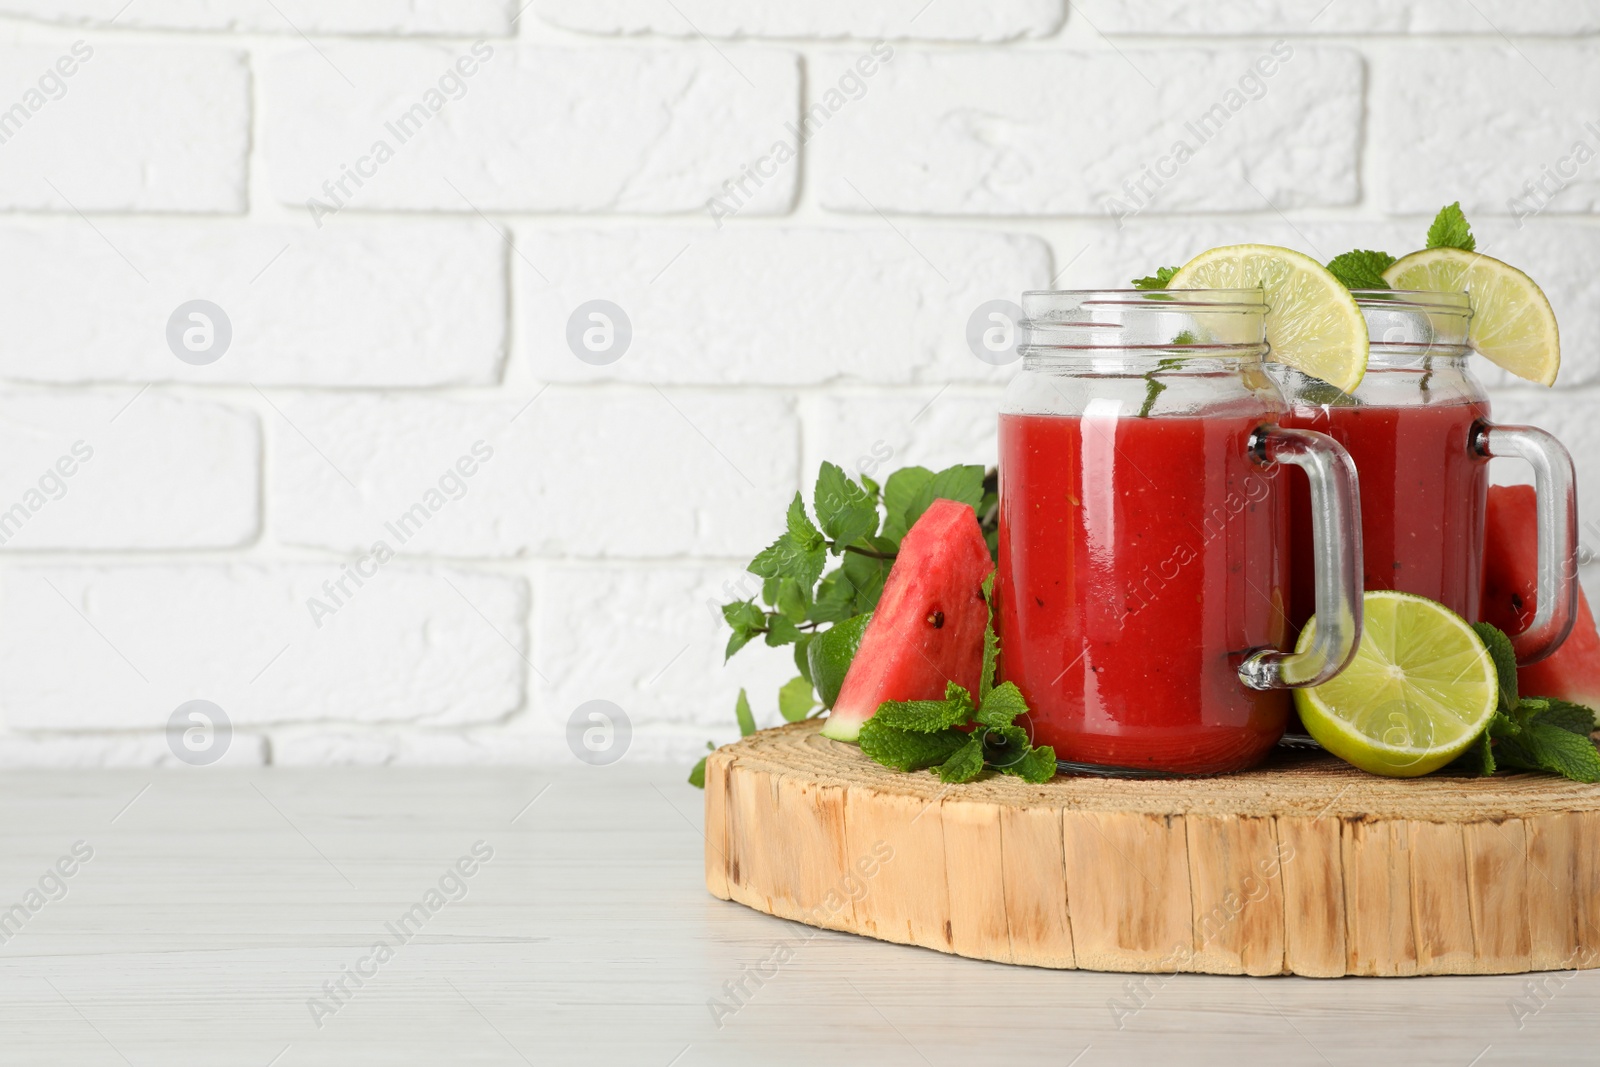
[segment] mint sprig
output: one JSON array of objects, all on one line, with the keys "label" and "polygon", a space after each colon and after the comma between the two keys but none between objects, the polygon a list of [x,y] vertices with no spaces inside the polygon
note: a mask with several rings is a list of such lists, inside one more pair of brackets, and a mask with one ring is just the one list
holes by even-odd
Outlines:
[{"label": "mint sprig", "polygon": [[858,742],[863,753],[879,763],[905,772],[934,768],[943,783],[962,783],[974,780],[987,768],[1035,783],[1047,782],[1056,774],[1056,758],[1051,746],[1032,746],[1026,731],[1015,725],[1014,719],[1028,711],[1025,699],[1013,682],[993,683],[999,645],[993,626],[994,608],[993,573],[982,586],[989,614],[984,637],[984,652],[977,702],[966,688],[950,680],[942,700],[885,701],[861,728]]},{"label": "mint sprig", "polygon": [[1584,783],[1600,782],[1600,754],[1590,736],[1596,728],[1596,712],[1585,706],[1555,698],[1519,696],[1515,657],[1509,637],[1489,623],[1476,623],[1473,628],[1483,640],[1495,664],[1499,688],[1498,706],[1487,729],[1451,767],[1482,776],[1492,775],[1499,769],[1549,772]]},{"label": "mint sprig", "polygon": [[[936,499],[952,499],[974,507],[992,558],[998,554],[998,483],[996,470],[976,465],[957,465],[936,472],[916,465],[894,471],[882,485],[864,473],[854,480],[838,466],[824,461],[818,472],[809,512],[804,497],[798,492],[787,508],[782,534],[751,561],[747,570],[762,580],[759,594],[719,606],[731,633],[725,647],[725,660],[759,638],[770,647],[792,646],[797,675],[779,689],[777,701],[782,719],[792,723],[823,713],[809,672],[809,643],[836,623],[874,611],[904,535]],[[742,690],[739,719],[743,735],[755,728]],[[690,774],[691,783],[703,786],[704,758]]]},{"label": "mint sprig", "polygon": [[[903,536],[935,499],[944,498],[969,504],[976,510],[993,554],[997,522],[995,484],[981,465],[958,465],[936,472],[916,465],[895,471],[881,487],[868,476],[856,481],[835,464],[824,462],[818,472],[810,513],[802,495],[797,492],[786,513],[784,532],[751,561],[748,571],[763,579],[760,596],[721,605],[722,615],[732,631],[725,650],[725,660],[760,636],[768,646],[797,645],[796,660],[801,663],[809,637],[833,623],[874,611]],[[838,565],[828,570],[829,558],[838,558]]]},{"label": "mint sprig", "polygon": [[[1357,249],[1339,255],[1327,263],[1327,269],[1348,289],[1392,289],[1382,274],[1398,260],[1387,252],[1363,249]],[[1475,252],[1476,242],[1458,201],[1440,209],[1427,231],[1426,248],[1450,247]]]}]

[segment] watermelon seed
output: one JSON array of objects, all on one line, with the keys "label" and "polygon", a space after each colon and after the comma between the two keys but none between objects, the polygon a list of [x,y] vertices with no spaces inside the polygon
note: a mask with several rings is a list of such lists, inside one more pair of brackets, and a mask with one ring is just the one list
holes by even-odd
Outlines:
[{"label": "watermelon seed", "polygon": [[945,620],[944,613],[936,610],[929,615],[926,621],[936,629],[942,628]]}]

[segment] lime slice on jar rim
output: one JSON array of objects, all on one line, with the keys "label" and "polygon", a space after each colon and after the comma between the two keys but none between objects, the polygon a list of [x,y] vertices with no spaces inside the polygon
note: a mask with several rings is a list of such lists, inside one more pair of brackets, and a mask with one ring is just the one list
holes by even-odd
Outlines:
[{"label": "lime slice on jar rim", "polygon": [[1395,289],[1467,293],[1472,311],[1468,338],[1471,348],[1516,376],[1548,386],[1554,384],[1560,365],[1559,332],[1555,315],[1544,293],[1525,273],[1491,257],[1457,248],[1443,247],[1412,252],[1398,260],[1384,272],[1384,280]]},{"label": "lime slice on jar rim", "polygon": [[1349,290],[1321,264],[1305,254],[1287,248],[1257,244],[1220,246],[1200,253],[1183,266],[1169,283],[1167,289],[1262,289],[1268,306],[1265,325],[1270,359],[1327,382],[1345,392],[1352,392],[1365,374],[1370,350],[1366,320]]}]

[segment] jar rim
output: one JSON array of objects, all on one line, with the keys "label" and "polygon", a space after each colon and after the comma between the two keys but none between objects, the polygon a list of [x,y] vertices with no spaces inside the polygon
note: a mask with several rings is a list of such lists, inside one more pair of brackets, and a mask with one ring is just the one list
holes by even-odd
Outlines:
[{"label": "jar rim", "polygon": [[1434,314],[1460,314],[1470,318],[1472,314],[1469,294],[1463,291],[1444,291],[1385,289],[1357,289],[1350,291],[1359,307],[1400,311],[1412,310]]},{"label": "jar rim", "polygon": [[1148,289],[1034,290],[1023,291],[1023,310],[1027,318],[1036,318],[1035,309],[1043,313],[1053,307],[1111,306],[1134,307],[1151,307],[1173,310],[1201,310],[1209,312],[1251,312],[1267,310],[1264,291],[1258,287],[1239,289]]},{"label": "jar rim", "polygon": [[1257,358],[1266,351],[1265,328],[1266,299],[1262,288],[1241,289],[1146,290],[1136,289],[1074,290],[1037,290],[1023,293],[1020,351],[1025,355],[1081,349],[1109,356],[1111,350],[1162,352],[1172,358],[1225,353]]}]

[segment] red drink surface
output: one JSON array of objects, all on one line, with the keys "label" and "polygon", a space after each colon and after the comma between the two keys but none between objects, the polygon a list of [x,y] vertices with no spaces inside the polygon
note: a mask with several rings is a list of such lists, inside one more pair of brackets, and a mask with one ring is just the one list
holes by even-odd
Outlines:
[{"label": "red drink surface", "polygon": [[[1469,439],[1474,421],[1488,418],[1488,404],[1467,402],[1434,406],[1301,407],[1281,420],[1283,425],[1326,432],[1346,448],[1358,470],[1363,527],[1364,587],[1369,590],[1395,590],[1421,595],[1445,604],[1469,621],[1479,621],[1483,591],[1485,521],[1488,480],[1487,461],[1473,455]],[[1291,486],[1291,571],[1290,620],[1296,632],[1314,612],[1313,558],[1309,491],[1303,479],[1295,478]]]},{"label": "red drink surface", "polygon": [[1247,441],[1263,417],[1100,417],[1004,415],[1000,418],[999,632],[1001,678],[1015,682],[1028,700],[1035,743],[1053,745],[1060,759],[1189,773],[1241,770],[1260,759],[1284,731],[1290,704],[1288,693],[1248,690],[1235,673],[1245,654],[1265,646],[1285,646],[1288,500],[1279,487],[1280,474],[1259,468],[1247,457]]}]

